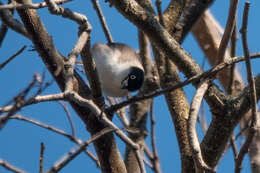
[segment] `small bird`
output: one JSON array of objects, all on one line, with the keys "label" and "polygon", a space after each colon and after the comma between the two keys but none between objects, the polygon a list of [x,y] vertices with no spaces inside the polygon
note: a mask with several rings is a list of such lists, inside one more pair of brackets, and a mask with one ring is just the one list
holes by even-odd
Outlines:
[{"label": "small bird", "polygon": [[144,70],[140,61],[139,55],[132,48],[125,44],[119,43],[112,43],[106,44],[100,43],[96,43],[91,49],[91,54],[94,61],[95,61],[96,67],[103,92],[108,96],[117,97],[123,97],[127,95],[129,91],[131,92],[140,89],[144,81]]}]

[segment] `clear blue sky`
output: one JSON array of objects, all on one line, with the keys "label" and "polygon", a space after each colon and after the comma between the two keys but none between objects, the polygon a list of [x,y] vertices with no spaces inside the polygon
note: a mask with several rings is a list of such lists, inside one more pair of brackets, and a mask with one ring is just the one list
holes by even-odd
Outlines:
[{"label": "clear blue sky", "polygon": [[[52,166],[61,156],[69,151],[75,144],[63,137],[54,133],[27,123],[16,120],[11,120],[4,129],[0,131],[0,158],[1,158],[29,172],[38,172],[39,164],[40,142],[44,142],[46,146],[44,160],[44,169],[46,170]],[[28,40],[10,30],[7,35],[0,50],[0,62],[2,62],[25,44],[29,47],[5,68],[0,71],[1,84],[0,87],[0,107],[8,101],[20,91],[27,86],[32,79],[34,72],[41,73],[46,69],[36,52],[28,51],[33,44]],[[157,97],[155,103],[156,135],[159,154],[161,161],[161,167],[163,172],[180,172],[180,158],[173,125],[165,103],[163,97]],[[75,23],[57,16],[50,15],[46,8],[38,10],[40,16],[48,31],[52,37],[57,48],[62,54],[68,55],[77,40],[77,26]],[[70,133],[70,127],[62,107],[53,102],[51,103],[43,103],[23,108],[20,114],[56,127]],[[111,30],[114,41],[126,43],[136,49],[138,48],[137,31],[133,24],[128,22],[113,8],[109,8],[108,5],[101,1],[102,8],[109,26]],[[93,27],[91,35],[92,39],[92,44],[95,42],[106,42],[106,40],[95,12],[90,1],[80,0],[75,0],[63,6],[86,15]],[[260,0],[252,0],[249,18],[248,37],[250,52],[259,52],[260,48],[259,44],[260,36],[259,32],[260,26],[259,22],[260,12]],[[100,172],[96,167],[93,161],[88,158],[85,154],[81,154],[61,171],[63,173],[78,172],[77,173],[89,172],[93,173]],[[211,8],[212,12],[223,27],[227,18],[227,14],[229,5],[229,1],[219,1],[215,2]],[[201,64],[204,57],[192,36],[190,34],[186,39],[183,45],[184,49],[188,52]],[[77,137],[84,140],[90,137],[86,131],[84,125],[70,107],[71,115],[77,131]],[[222,159],[217,172],[232,172],[234,169],[233,154],[229,151],[227,155]],[[238,27],[241,28],[241,22],[243,7],[245,1],[241,0],[239,4]],[[42,94],[58,93],[59,91],[55,83]],[[194,87],[185,87],[186,94],[190,101],[194,93]],[[257,67],[260,65],[258,60],[253,60],[254,75],[258,74],[260,71]],[[243,163],[244,167],[242,172],[249,172],[249,161],[247,156]],[[241,36],[238,42],[238,55],[242,55]],[[245,66],[241,64],[238,67],[245,77]],[[118,140],[120,151],[124,152],[124,146],[120,140]],[[210,120],[210,114],[206,105],[207,120]],[[114,122],[123,127],[115,117]],[[0,172],[8,172],[0,166]],[[168,0],[163,2],[163,8],[167,5]],[[200,136],[202,136],[200,127],[198,127]],[[46,80],[51,80],[49,73]],[[147,138],[147,143],[150,144],[150,138]],[[94,151],[92,145],[89,150]],[[147,172],[151,172],[148,167]],[[210,68],[207,64],[206,68]]]}]

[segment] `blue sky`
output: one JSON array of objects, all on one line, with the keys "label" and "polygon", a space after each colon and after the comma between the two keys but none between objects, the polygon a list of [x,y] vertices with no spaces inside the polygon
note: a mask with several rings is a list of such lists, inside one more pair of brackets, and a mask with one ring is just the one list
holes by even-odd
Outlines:
[{"label": "blue sky", "polygon": [[[64,137],[54,133],[27,123],[16,120],[11,120],[4,129],[0,131],[0,158],[1,158],[29,172],[38,172],[39,164],[40,142],[44,142],[45,146],[44,169],[46,170],[52,166],[54,162],[76,145]],[[24,45],[28,46],[26,50],[0,72],[1,83],[0,88],[0,105],[2,106],[20,91],[27,86],[32,79],[34,72],[41,73],[46,70],[42,62],[36,52],[28,51],[32,43],[20,35],[9,30],[7,35],[0,50],[0,62],[3,62],[6,58],[10,56]],[[179,152],[175,135],[173,124],[163,97],[162,96],[155,99],[156,136],[158,149],[161,162],[161,167],[163,172],[180,172],[181,169]],[[53,38],[56,47],[62,54],[67,55],[72,49],[77,40],[78,27],[75,23],[63,18],[49,14],[47,8],[38,10],[40,16],[48,31]],[[58,103],[50,102],[52,103],[42,103],[24,108],[19,113],[23,115],[56,127],[70,133],[70,127],[68,121],[62,108]],[[101,5],[113,37],[114,41],[126,43],[136,49],[138,48],[137,31],[133,24],[129,22],[123,17],[113,8],[109,8],[102,0]],[[64,6],[86,15],[93,28],[91,33],[92,43],[106,41],[96,14],[90,1],[78,0],[73,1],[64,5]],[[259,22],[260,12],[259,13],[260,3],[258,0],[252,0],[249,17],[248,34],[248,41],[250,52],[259,52],[260,48],[259,43],[260,37],[259,30],[260,26]],[[96,167],[93,161],[88,158],[85,154],[81,154],[61,171],[63,173],[78,172],[77,173],[89,172],[93,173],[100,172]],[[212,12],[223,27],[226,23],[229,1],[216,1],[211,8]],[[202,64],[204,56],[200,50],[192,36],[189,34],[183,44],[184,49],[194,57],[199,64]],[[84,125],[76,115],[74,111],[70,108],[73,120],[76,130],[77,137],[84,140],[90,137],[86,131]],[[232,152],[228,151],[227,155],[222,159],[218,168],[218,172],[232,172],[234,169],[234,165]],[[243,7],[245,1],[241,0],[239,4],[238,23],[238,28],[241,28],[241,22]],[[184,88],[190,103],[190,101],[195,91],[193,87],[188,86]],[[58,93],[59,91],[55,83],[42,94]],[[258,67],[260,65],[258,60],[253,60],[253,69],[256,76],[260,71]],[[243,163],[244,167],[242,172],[249,172],[249,161],[247,156]],[[243,55],[241,44],[241,37],[239,37],[238,46],[238,55]],[[121,152],[124,153],[124,145],[118,138],[118,144]],[[245,77],[245,69],[243,64],[239,64],[238,67]],[[207,119],[210,120],[210,115],[206,104],[206,109]],[[123,127],[115,117],[114,121],[119,127]],[[202,136],[201,128],[198,125],[199,136]],[[0,166],[0,172],[8,172]],[[163,8],[167,5],[168,0],[163,2]],[[49,73],[47,73],[47,80],[51,80]],[[150,144],[149,136],[146,143]],[[93,151],[93,146],[89,146],[90,150]],[[148,173],[152,171],[147,168]],[[205,68],[210,68],[207,64]]]}]

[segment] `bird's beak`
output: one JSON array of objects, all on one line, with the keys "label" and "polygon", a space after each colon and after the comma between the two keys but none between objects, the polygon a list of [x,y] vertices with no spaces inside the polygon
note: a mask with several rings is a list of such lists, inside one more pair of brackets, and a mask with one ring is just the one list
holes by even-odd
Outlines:
[{"label": "bird's beak", "polygon": [[128,78],[127,78],[123,80],[121,84],[121,89],[127,89],[128,85]]}]

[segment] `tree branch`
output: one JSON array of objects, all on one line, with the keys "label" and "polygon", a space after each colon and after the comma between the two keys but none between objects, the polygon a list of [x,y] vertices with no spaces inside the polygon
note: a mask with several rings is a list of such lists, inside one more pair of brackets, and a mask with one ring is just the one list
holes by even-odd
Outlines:
[{"label": "tree branch", "polygon": [[91,138],[79,145],[79,147],[75,149],[74,148],[72,149],[59,160],[47,171],[44,173],[54,173],[58,172],[63,168],[71,161],[83,151],[84,151],[85,148],[93,142],[101,137],[106,134],[111,132],[115,130],[116,129],[110,128],[106,129],[104,129],[91,137]]},{"label": "tree branch", "polygon": [[213,169],[208,166],[203,159],[199,140],[197,136],[196,129],[196,124],[198,116],[200,105],[205,94],[209,86],[210,80],[202,80],[198,88],[195,93],[194,97],[193,97],[190,109],[188,123],[188,131],[187,129],[189,142],[191,148],[194,161],[199,172],[201,172],[205,171],[205,170],[214,172]]},{"label": "tree branch", "polygon": [[99,0],[91,0],[92,3],[96,12],[97,12],[98,18],[99,16],[100,21],[103,31],[104,32],[107,39],[108,43],[112,43],[113,41],[113,39],[108,27],[104,16],[99,3]]},{"label": "tree branch", "polygon": [[23,46],[22,48],[17,51],[17,52],[7,59],[4,63],[0,64],[0,70],[4,68],[5,66],[6,65],[11,61],[17,56],[23,52],[25,50],[26,46]]},{"label": "tree branch", "polygon": [[[14,3],[11,3],[7,5],[0,5],[0,9],[26,9],[30,8],[31,9],[37,9],[47,7],[47,3],[46,2],[40,3],[31,4],[33,3],[24,4],[16,3],[15,4],[15,0]],[[63,4],[64,3],[72,1],[73,0],[55,0],[54,2],[59,5]]]},{"label": "tree branch", "polygon": [[250,92],[251,97],[250,97],[252,117],[249,132],[247,136],[247,138],[239,153],[235,163],[236,164],[235,171],[237,173],[239,173],[241,169],[242,162],[245,154],[247,153],[251,143],[255,135],[257,128],[257,122],[259,118],[257,118],[257,101],[256,94],[255,81],[254,81],[252,69],[250,61],[249,54],[247,39],[247,34],[248,16],[250,4],[251,3],[247,2],[245,4],[243,16],[242,27],[240,31],[242,35],[242,40],[244,52],[246,60],[247,75],[247,79],[249,84]]},{"label": "tree branch", "polygon": [[231,0],[230,5],[228,17],[227,22],[223,36],[219,46],[217,57],[216,59],[218,60],[218,65],[220,62],[224,62],[225,54],[228,44],[229,41],[233,32],[234,26],[235,26],[238,3],[238,0]]},{"label": "tree branch", "polygon": [[18,168],[17,168],[6,161],[5,161],[0,158],[0,165],[4,167],[6,169],[15,173],[25,173],[27,172],[22,170]]}]

